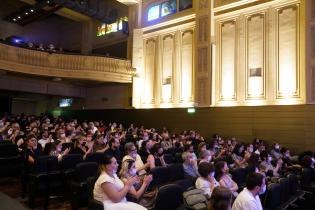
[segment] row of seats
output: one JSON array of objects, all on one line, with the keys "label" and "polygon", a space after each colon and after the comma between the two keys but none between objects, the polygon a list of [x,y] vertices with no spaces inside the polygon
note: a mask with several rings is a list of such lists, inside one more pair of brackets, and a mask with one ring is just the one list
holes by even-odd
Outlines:
[{"label": "row of seats", "polygon": [[11,143],[11,141],[0,141],[0,166],[1,164],[0,171],[0,177],[14,176],[20,174],[22,165],[22,160],[19,154],[17,145]]}]

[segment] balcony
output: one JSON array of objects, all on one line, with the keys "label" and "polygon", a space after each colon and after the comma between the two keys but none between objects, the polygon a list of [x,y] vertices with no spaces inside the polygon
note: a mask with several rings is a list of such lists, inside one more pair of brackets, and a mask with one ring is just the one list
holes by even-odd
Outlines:
[{"label": "balcony", "polygon": [[0,43],[0,69],[18,73],[52,77],[72,78],[79,79],[100,81],[107,82],[132,83],[132,78],[135,72],[131,65],[131,61],[106,57],[95,56],[75,55],[54,53],[50,53],[45,51],[40,51],[17,47]]}]

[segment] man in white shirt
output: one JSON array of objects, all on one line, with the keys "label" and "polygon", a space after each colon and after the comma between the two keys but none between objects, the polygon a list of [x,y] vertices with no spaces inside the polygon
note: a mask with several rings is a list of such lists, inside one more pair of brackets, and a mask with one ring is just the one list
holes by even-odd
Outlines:
[{"label": "man in white shirt", "polygon": [[247,176],[246,183],[246,188],[244,188],[242,192],[238,195],[233,205],[232,210],[262,210],[262,207],[259,195],[264,193],[266,189],[265,177],[261,174],[257,173],[252,173]]}]

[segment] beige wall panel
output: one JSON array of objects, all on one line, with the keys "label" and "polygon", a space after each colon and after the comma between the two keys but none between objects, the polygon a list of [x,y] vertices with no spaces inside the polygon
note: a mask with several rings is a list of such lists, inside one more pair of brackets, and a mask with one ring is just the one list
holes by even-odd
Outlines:
[{"label": "beige wall panel", "polygon": [[161,83],[162,90],[161,99],[161,103],[166,102],[171,102],[172,100],[173,80],[174,63],[175,59],[174,54],[174,36],[172,35],[167,35],[163,37],[162,42],[163,46],[162,47],[163,50],[162,55],[162,85]]},{"label": "beige wall panel", "polygon": [[311,29],[311,45],[312,47],[311,46],[312,59],[315,59],[315,27],[314,25]]},{"label": "beige wall panel", "polygon": [[236,92],[235,88],[236,84],[236,32],[236,23],[233,19],[233,21],[227,21],[221,24],[220,28],[221,32],[221,41],[220,46],[221,44],[220,63],[220,90],[220,99],[223,100],[236,99]]},{"label": "beige wall panel", "polygon": [[288,7],[282,8],[277,10],[278,29],[277,33],[278,43],[278,61],[277,86],[277,97],[280,98],[286,96],[299,96],[299,69],[297,52],[298,48],[298,35],[297,37],[298,29],[298,24],[299,6],[293,5]]},{"label": "beige wall panel", "polygon": [[253,98],[258,98],[262,99],[265,98],[265,50],[266,46],[265,37],[265,14],[259,14],[246,17],[246,44],[247,48],[246,55],[246,66],[247,74],[246,72],[247,81],[246,96],[248,99]]},{"label": "beige wall panel", "polygon": [[314,20],[315,18],[315,1],[313,0],[311,0],[311,5],[312,11],[311,16]]},{"label": "beige wall panel", "polygon": [[189,102],[193,100],[193,48],[193,30],[187,30],[182,33],[182,37],[181,62],[181,101],[184,102]]},{"label": "beige wall panel", "polygon": [[148,39],[150,40],[145,40],[145,67],[144,65],[145,70],[145,74],[144,87],[146,88],[142,89],[142,90],[144,94],[144,98],[143,102],[147,104],[155,103],[154,102],[154,78],[156,65],[155,60],[156,62],[156,39]]}]

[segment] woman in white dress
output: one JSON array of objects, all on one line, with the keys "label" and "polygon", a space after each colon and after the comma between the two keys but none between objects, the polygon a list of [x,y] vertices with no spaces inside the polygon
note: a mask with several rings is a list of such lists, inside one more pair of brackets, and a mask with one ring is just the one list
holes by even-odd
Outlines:
[{"label": "woman in white dress", "polygon": [[118,168],[117,160],[113,157],[105,157],[101,165],[101,174],[97,180],[94,187],[93,194],[95,200],[102,202],[104,206],[104,210],[147,210],[144,207],[135,203],[127,201],[125,196],[134,184],[138,181],[138,177],[136,176],[128,178],[125,184],[119,179],[116,173]]}]

